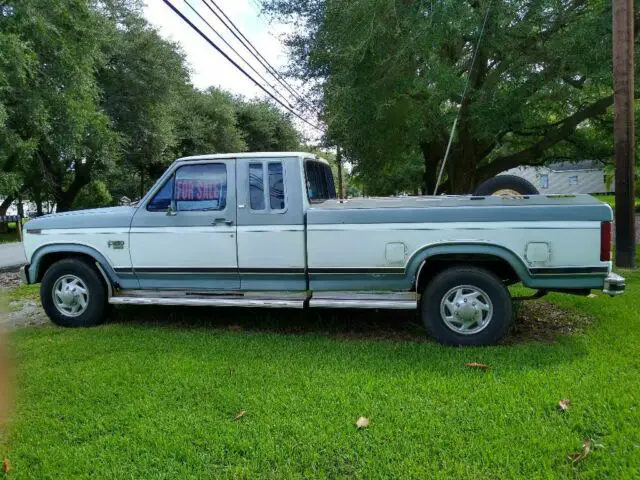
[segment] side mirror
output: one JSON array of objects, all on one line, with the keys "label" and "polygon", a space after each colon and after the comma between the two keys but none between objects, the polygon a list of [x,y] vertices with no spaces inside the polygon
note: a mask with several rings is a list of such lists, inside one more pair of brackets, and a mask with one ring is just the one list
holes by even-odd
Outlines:
[{"label": "side mirror", "polygon": [[169,216],[176,216],[178,212],[174,209],[173,203],[168,206],[166,215]]}]

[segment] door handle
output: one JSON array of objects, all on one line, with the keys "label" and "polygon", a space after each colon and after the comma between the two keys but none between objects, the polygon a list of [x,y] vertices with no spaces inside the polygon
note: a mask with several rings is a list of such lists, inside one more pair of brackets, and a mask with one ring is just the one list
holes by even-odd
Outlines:
[{"label": "door handle", "polygon": [[216,226],[220,225],[224,225],[229,226],[233,225],[233,221],[231,220],[227,220],[223,218],[216,218],[212,223],[212,225]]}]

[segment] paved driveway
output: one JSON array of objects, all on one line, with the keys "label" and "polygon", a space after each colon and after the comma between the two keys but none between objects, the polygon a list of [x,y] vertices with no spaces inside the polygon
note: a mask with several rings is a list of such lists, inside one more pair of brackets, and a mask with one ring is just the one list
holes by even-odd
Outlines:
[{"label": "paved driveway", "polygon": [[20,266],[26,264],[26,259],[22,243],[7,243],[3,244],[0,244],[0,270],[4,270]]}]

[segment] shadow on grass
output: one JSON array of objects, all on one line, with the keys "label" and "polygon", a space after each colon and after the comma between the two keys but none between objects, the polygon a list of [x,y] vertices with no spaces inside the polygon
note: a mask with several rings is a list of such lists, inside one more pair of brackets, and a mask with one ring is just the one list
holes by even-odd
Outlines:
[{"label": "shadow on grass", "polygon": [[[109,322],[113,323],[193,329],[197,328],[293,335],[311,334],[328,336],[348,340],[387,340],[423,343],[433,341],[427,335],[419,315],[415,311],[393,310],[332,309],[311,309],[303,310],[281,309],[268,310],[262,309],[194,307],[120,306],[111,313]],[[537,301],[516,303],[514,327],[501,343],[509,345],[533,342],[540,343],[555,343],[559,337],[580,333],[593,321],[588,317],[564,310],[550,303]]]}]

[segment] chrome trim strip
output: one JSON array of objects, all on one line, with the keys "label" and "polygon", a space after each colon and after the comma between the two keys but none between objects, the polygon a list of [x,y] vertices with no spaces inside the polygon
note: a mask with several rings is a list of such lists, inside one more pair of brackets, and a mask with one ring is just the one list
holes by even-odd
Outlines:
[{"label": "chrome trim strip", "polygon": [[401,300],[381,300],[341,299],[317,299],[313,297],[309,300],[309,306],[315,308],[342,308],[365,309],[417,309],[417,301]]},{"label": "chrome trim strip", "polygon": [[211,297],[207,298],[201,297],[146,297],[124,296],[118,296],[109,298],[109,303],[114,304],[158,305],[173,306],[206,306],[229,307],[281,308],[292,308],[301,309],[304,305],[304,300],[264,299],[258,299],[238,297]]},{"label": "chrome trim strip", "polygon": [[318,292],[313,292],[313,299],[316,300],[322,299],[323,300],[351,300],[374,301],[412,301],[414,302],[418,300],[418,295],[415,291],[399,292],[395,292],[391,291],[387,292],[363,291],[322,291]]}]

